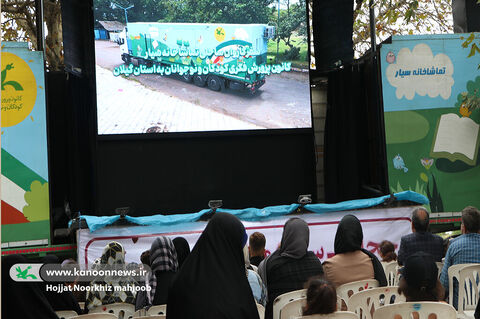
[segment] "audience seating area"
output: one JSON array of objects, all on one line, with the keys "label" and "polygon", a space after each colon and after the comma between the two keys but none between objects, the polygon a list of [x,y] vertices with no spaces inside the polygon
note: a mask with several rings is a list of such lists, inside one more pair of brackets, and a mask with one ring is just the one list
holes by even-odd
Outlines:
[{"label": "audience seating area", "polygon": [[349,298],[347,303],[348,311],[354,312],[358,315],[359,319],[372,319],[372,315],[375,311],[377,309],[385,305],[393,304],[394,303],[405,302],[405,298],[403,295],[399,295],[398,291],[398,287],[385,287],[368,289],[363,291],[358,292],[354,294]]},{"label": "audience seating area", "polygon": [[412,318],[413,313],[418,313],[418,319],[429,319],[429,315],[434,314],[437,316],[437,319],[457,319],[457,314],[455,310],[452,306],[445,303],[433,302],[406,302],[402,303],[387,305],[376,310],[373,316],[373,319],[395,319],[397,315],[402,319],[408,319]]},{"label": "audience seating area", "polygon": [[342,302],[342,306],[340,310],[345,310],[348,304],[348,300],[353,294],[363,290],[375,288],[379,286],[378,280],[373,279],[367,280],[357,281],[341,285],[341,286],[337,287],[337,294],[339,298],[340,298]]},{"label": "audience seating area", "polygon": [[480,264],[467,264],[458,270],[459,285],[458,302],[458,318],[474,318],[474,313],[480,294]]},{"label": "audience seating area", "polygon": [[334,313],[326,315],[315,315],[298,317],[297,319],[358,319],[358,316],[354,313],[346,311],[338,311]]}]

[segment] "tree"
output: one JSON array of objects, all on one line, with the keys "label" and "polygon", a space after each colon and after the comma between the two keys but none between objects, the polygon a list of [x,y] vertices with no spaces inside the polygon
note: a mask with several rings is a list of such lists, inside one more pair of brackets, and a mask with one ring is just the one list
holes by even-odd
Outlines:
[{"label": "tree", "polygon": [[[38,49],[35,16],[35,2],[32,0],[2,0],[1,4],[2,16],[1,31],[2,29],[2,41],[27,41],[31,43],[33,49]],[[46,64],[48,69],[54,71],[63,69],[63,53],[61,13],[60,0],[44,0],[44,21],[46,26],[45,51]]]},{"label": "tree", "polygon": [[[295,34],[301,36],[305,42],[307,38],[306,15],[306,0],[300,0],[298,3],[292,4],[287,0],[287,10],[281,10],[275,37],[284,41],[286,45],[290,48],[285,57],[288,59],[293,60],[297,58],[301,49],[295,46],[291,41],[292,36]],[[270,23],[277,23],[278,18],[274,18]]]},{"label": "tree", "polygon": [[173,22],[208,23],[268,23],[270,10],[268,6],[274,1],[270,0],[218,0],[214,1],[208,0],[163,0],[167,11],[166,22]]},{"label": "tree", "polygon": [[[383,41],[392,35],[413,34],[453,33],[453,24],[451,0],[375,0],[374,5],[376,16],[376,29],[377,43]],[[357,57],[363,54],[370,46],[369,5],[369,0],[356,0],[354,11],[353,32],[353,42],[355,54]]]}]

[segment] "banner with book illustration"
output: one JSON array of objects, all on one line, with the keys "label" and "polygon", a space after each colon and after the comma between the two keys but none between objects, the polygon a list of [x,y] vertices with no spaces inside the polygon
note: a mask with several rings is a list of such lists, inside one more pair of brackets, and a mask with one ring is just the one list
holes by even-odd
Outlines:
[{"label": "banner with book illustration", "polygon": [[394,36],[391,43],[383,44],[380,52],[389,181],[391,192],[398,192],[411,189],[428,197],[430,201],[429,209],[433,212],[443,212],[460,211],[467,205],[480,206],[480,52],[472,51],[470,44],[480,37],[478,33],[467,34]]},{"label": "banner with book illustration", "polygon": [[41,245],[49,243],[50,235],[47,141],[44,71],[43,53],[29,50],[27,42],[3,42],[1,49],[1,220],[1,234],[2,248],[31,245]]}]

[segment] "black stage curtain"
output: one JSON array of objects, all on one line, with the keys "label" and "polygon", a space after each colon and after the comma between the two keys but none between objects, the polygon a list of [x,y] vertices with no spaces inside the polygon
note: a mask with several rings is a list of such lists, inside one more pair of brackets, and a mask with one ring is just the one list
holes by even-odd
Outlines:
[{"label": "black stage curtain", "polygon": [[325,162],[324,160],[326,202],[332,203],[347,200],[380,196],[389,193],[388,187],[383,112],[383,106],[379,80],[378,69],[372,59],[366,58],[361,61],[352,65],[348,65],[342,69],[330,72],[328,78],[328,97],[325,136]]}]

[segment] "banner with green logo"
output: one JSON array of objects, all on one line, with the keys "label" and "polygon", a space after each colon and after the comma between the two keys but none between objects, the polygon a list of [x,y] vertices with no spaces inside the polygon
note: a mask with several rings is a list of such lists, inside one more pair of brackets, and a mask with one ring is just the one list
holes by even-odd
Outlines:
[{"label": "banner with green logo", "polygon": [[1,230],[2,248],[32,245],[48,244],[50,239],[48,168],[46,113],[43,52],[29,51],[27,43],[11,42],[3,42],[1,52],[1,193]]}]

